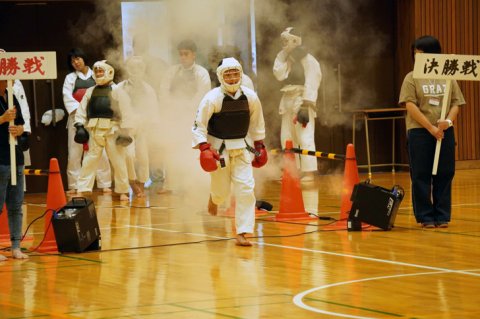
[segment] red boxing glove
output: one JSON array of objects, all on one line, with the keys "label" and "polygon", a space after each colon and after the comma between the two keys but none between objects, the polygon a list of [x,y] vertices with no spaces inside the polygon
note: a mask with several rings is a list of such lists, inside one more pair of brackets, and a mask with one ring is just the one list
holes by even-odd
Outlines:
[{"label": "red boxing glove", "polygon": [[252,166],[258,168],[259,168],[263,166],[267,163],[268,159],[267,151],[264,144],[262,140],[258,141],[254,141],[255,150],[259,153],[258,157],[257,154],[252,162]]},{"label": "red boxing glove", "polygon": [[208,143],[201,143],[199,147],[200,151],[201,151],[200,158],[200,162],[202,169],[206,171],[207,172],[212,172],[216,170],[218,166],[217,167],[217,162],[220,158],[220,156],[216,151],[211,149],[211,145]]}]

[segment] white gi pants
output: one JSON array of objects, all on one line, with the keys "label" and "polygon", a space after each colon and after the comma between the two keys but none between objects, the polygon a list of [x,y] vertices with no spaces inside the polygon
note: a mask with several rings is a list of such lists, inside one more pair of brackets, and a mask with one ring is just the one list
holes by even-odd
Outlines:
[{"label": "white gi pants", "polygon": [[129,185],[126,160],[126,149],[122,146],[116,145],[116,136],[114,133],[115,129],[112,123],[112,127],[108,128],[97,128],[99,127],[88,128],[90,136],[89,141],[89,150],[84,157],[80,174],[77,184],[79,192],[88,192],[92,191],[95,176],[95,172],[101,159],[103,151],[105,150],[113,168],[115,187],[114,192],[121,194],[126,194],[129,190]]},{"label": "white gi pants", "polygon": [[[74,125],[75,112],[72,112],[69,116],[67,124],[68,136],[68,162],[67,167],[68,189],[77,189],[77,181],[80,174],[83,150],[83,145],[75,142],[74,138],[76,131]],[[111,188],[111,171],[109,162],[105,151],[103,151],[101,159],[99,162],[98,168],[96,172],[97,188]]]},{"label": "white gi pants", "polygon": [[237,234],[250,233],[254,233],[255,215],[255,207],[256,201],[254,193],[254,189],[255,183],[253,175],[253,169],[251,164],[252,158],[251,154],[245,149],[232,150],[224,151],[222,155],[226,161],[226,167],[218,169],[211,173],[211,194],[212,200],[215,204],[219,205],[229,198],[232,184],[235,198],[235,222]]},{"label": "white gi pants", "polygon": [[[312,151],[316,151],[314,138],[315,136],[315,122],[316,112],[311,108],[309,108],[309,121],[306,127],[304,128],[301,123],[294,124],[293,120],[297,114],[299,108],[302,103],[302,92],[285,92],[281,98],[279,110],[282,117],[281,130],[281,138],[282,148],[285,148],[285,142],[290,139],[293,143],[293,146]],[[301,155],[296,154],[297,161],[299,159],[301,172],[308,172],[317,171],[317,158],[313,156]]]},{"label": "white gi pants", "polygon": [[144,184],[148,181],[149,177],[149,156],[147,138],[145,133],[137,133],[135,137],[134,142],[127,146],[126,154],[127,160],[127,164],[128,174],[129,180],[134,181],[136,180]]}]

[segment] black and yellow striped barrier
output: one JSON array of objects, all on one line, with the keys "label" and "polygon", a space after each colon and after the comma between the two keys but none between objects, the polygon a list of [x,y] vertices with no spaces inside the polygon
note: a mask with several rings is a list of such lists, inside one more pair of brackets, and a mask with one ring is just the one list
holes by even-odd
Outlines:
[{"label": "black and yellow striped barrier", "polygon": [[24,175],[30,175],[43,176],[47,176],[49,174],[49,170],[47,169],[24,169]]},{"label": "black and yellow striped barrier", "polygon": [[313,156],[321,158],[325,158],[339,160],[345,160],[345,155],[339,154],[329,153],[317,151],[313,151],[302,149],[296,148],[292,148],[287,150],[287,149],[284,150],[274,149],[269,152],[274,155],[277,155],[281,153],[288,152],[297,153],[297,154]]}]

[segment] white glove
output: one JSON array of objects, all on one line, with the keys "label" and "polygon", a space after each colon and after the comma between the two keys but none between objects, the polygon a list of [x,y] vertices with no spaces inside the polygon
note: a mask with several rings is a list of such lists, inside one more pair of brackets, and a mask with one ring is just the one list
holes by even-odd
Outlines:
[{"label": "white glove", "polygon": [[[52,121],[52,110],[47,110],[42,116],[41,122],[46,126],[50,125]],[[65,111],[62,109],[55,109],[55,118],[56,122],[57,122],[61,121],[64,117],[65,115]]]}]

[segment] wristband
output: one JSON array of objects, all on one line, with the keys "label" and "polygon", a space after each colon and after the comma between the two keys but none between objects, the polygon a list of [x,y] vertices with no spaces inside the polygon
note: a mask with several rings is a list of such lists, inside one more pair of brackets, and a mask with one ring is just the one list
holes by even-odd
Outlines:
[{"label": "wristband", "polygon": [[453,124],[452,120],[448,119],[445,120],[448,122],[448,127],[452,127],[453,125]]}]

